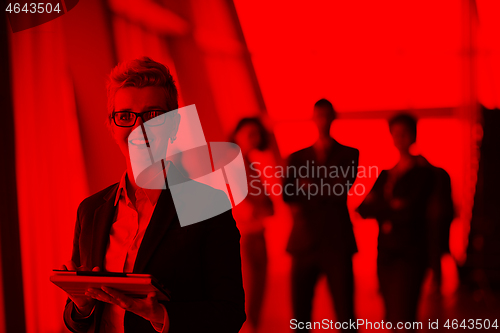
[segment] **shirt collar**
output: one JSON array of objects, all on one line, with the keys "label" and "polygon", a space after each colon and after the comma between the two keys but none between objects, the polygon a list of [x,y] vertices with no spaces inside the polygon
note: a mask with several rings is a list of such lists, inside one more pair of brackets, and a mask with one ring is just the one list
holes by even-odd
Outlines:
[{"label": "shirt collar", "polygon": [[[126,189],[127,179],[128,175],[126,170],[122,176],[120,180],[119,186],[117,191],[114,203],[115,207],[122,196],[125,200],[127,205],[131,202],[128,196],[128,193]],[[161,189],[146,189],[139,187],[135,194],[137,198],[144,194],[145,194],[148,199],[153,206],[155,205],[161,193]],[[168,171],[168,166],[167,169]]]},{"label": "shirt collar", "polygon": [[127,204],[129,199],[126,190],[126,182],[127,172],[125,171],[122,175],[120,180],[114,203],[115,207],[116,206],[119,200],[122,195],[122,191],[124,194],[125,199],[126,197],[127,202]]}]

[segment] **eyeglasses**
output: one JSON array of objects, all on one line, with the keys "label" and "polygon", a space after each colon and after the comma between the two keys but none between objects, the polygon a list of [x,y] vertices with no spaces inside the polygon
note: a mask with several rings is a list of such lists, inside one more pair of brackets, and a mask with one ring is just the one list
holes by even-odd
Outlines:
[{"label": "eyeglasses", "polygon": [[112,117],[115,124],[120,127],[130,127],[134,126],[136,122],[138,117],[140,117],[145,125],[150,126],[158,126],[164,124],[167,116],[168,111],[164,110],[152,110],[138,113],[128,111],[123,111],[113,112]]}]

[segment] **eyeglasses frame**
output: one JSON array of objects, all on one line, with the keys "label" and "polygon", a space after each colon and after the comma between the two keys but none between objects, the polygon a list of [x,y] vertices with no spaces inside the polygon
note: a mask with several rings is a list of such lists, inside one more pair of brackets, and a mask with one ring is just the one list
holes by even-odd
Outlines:
[{"label": "eyeglasses frame", "polygon": [[[151,110],[145,111],[138,113],[131,111],[113,111],[111,117],[116,126],[121,127],[125,127],[125,128],[129,127],[133,127],[137,121],[138,117],[140,117],[145,125],[149,127],[162,126],[165,122],[166,116],[165,118],[161,124],[153,125],[148,125],[146,120],[145,122],[143,116],[146,113],[152,112],[156,112],[160,111],[162,112],[160,115],[166,114],[173,111],[169,111],[161,109],[156,109],[158,110]],[[118,125],[115,118],[115,114],[119,113],[123,113],[124,112],[134,114],[136,118],[135,119],[133,124],[128,126]],[[154,119],[153,117],[149,120]]]}]

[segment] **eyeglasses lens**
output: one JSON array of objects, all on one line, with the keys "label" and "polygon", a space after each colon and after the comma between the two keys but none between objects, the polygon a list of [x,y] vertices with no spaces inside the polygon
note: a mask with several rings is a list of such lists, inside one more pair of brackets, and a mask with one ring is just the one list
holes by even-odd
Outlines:
[{"label": "eyeglasses lens", "polygon": [[114,119],[117,125],[120,126],[131,126],[135,123],[136,117],[137,116],[133,113],[129,112],[116,112],[115,115]]},{"label": "eyeglasses lens", "polygon": [[143,114],[143,119],[145,123],[146,121],[148,126],[157,126],[163,124],[165,121],[166,113],[161,111],[151,111]]}]

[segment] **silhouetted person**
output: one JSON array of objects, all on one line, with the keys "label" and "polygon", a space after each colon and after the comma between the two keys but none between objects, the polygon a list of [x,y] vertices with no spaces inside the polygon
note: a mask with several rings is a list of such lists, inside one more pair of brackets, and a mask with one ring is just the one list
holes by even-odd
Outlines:
[{"label": "silhouetted person", "polygon": [[[291,205],[294,218],[294,223],[286,250],[292,255],[292,298],[294,318],[299,322],[310,322],[314,289],[320,275],[325,274],[334,303],[337,321],[346,322],[354,319],[354,311],[353,296],[354,292],[352,258],[357,249],[347,204],[348,191],[356,179],[359,154],[358,150],[340,144],[330,136],[330,128],[337,115],[329,100],[321,99],[314,106],[313,119],[319,131],[319,137],[314,145],[294,153],[289,157],[288,168],[288,175],[284,183],[284,200]],[[308,170],[307,176],[303,170]],[[297,173],[293,173],[293,168]]]},{"label": "silhouetted person", "polygon": [[262,305],[264,300],[268,260],[266,243],[264,233],[264,219],[274,213],[273,204],[270,198],[265,193],[259,174],[261,174],[259,167],[261,163],[255,155],[255,151],[265,151],[268,147],[268,134],[264,126],[258,118],[243,118],[238,124],[233,134],[232,141],[236,143],[241,149],[245,165],[248,183],[251,184],[247,197],[233,210],[236,221],[241,234],[241,242],[242,264],[243,282],[246,295],[246,312],[251,331],[256,332],[259,328]]},{"label": "silhouetted person", "polygon": [[410,147],[416,141],[417,129],[417,121],[411,116],[403,114],[396,116],[389,121],[389,125],[394,144],[400,154],[400,158],[396,165],[390,170],[383,170],[372,189],[358,209],[363,218],[375,218],[379,223],[378,254],[377,262],[380,290],[385,303],[386,311],[386,319],[394,325],[398,322],[412,322],[416,320],[417,309],[421,286],[428,266],[427,210],[434,183],[434,173],[427,165],[422,165],[420,156],[414,156],[410,154]]}]

